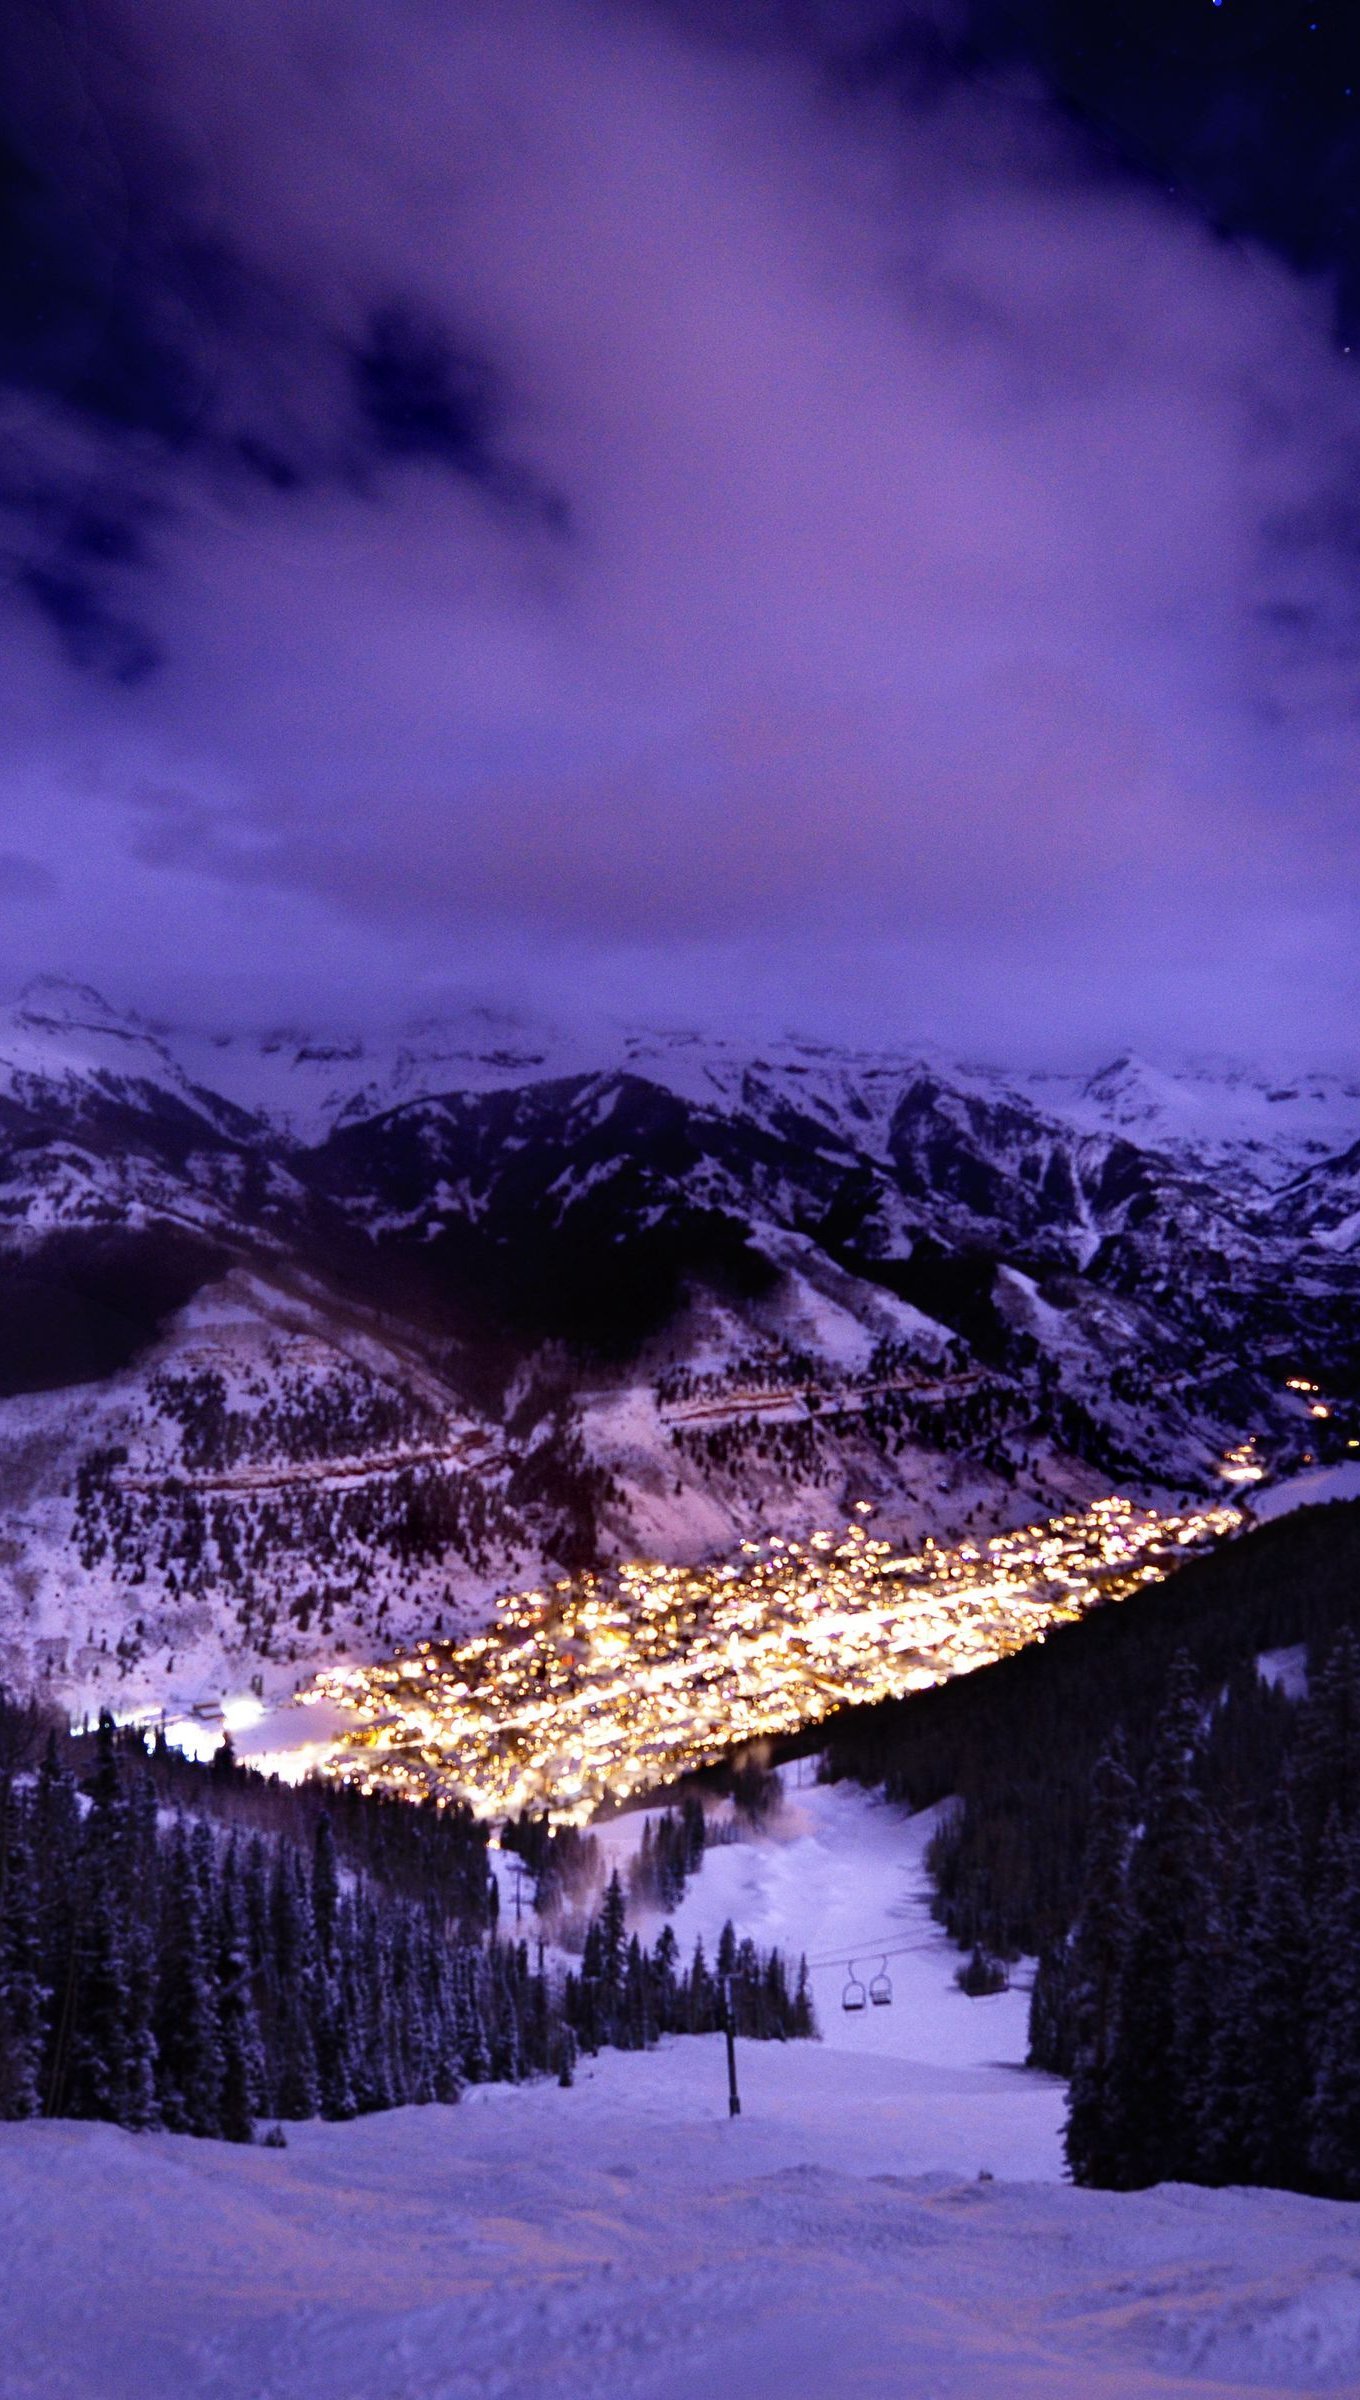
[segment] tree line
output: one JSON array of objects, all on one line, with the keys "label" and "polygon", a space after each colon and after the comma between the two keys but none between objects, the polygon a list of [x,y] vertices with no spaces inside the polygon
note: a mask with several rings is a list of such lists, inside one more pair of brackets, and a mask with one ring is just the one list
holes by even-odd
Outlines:
[{"label": "tree line", "polygon": [[750,1939],[738,1940],[730,1920],[723,1926],[711,1968],[699,1938],[688,1967],[682,1965],[674,1928],[665,1924],[650,1954],[627,1932],[625,1895],[617,1869],[606,1888],[601,1909],[588,1930],[579,1974],[568,1975],[563,1997],[567,2023],[583,2048],[595,2052],[604,2044],[637,2049],[648,2047],[664,2033],[707,2033],[723,2029],[730,2008],[735,2033],[753,2039],[811,2038],[817,2031],[806,1962],[801,1960],[792,1988],[785,1960],[777,1948],[763,1954]]},{"label": "tree line", "polygon": [[1305,1698],[1296,1702],[1246,1668],[1223,1694],[1203,1691],[1188,1657],[1176,1661],[1144,1774],[1133,1776],[1122,1736],[1111,1737],[1095,1772],[1078,1909],[1071,1933],[1042,1959],[1031,2004],[1031,2058],[1071,2075],[1065,2151],[1077,2182],[1132,2189],[1171,2178],[1213,2184],[1265,2184],[1360,2199],[1360,1644],[1347,1629],[1316,1666]]},{"label": "tree line", "polygon": [[959,1945],[1005,1959],[1041,1953],[1064,1938],[1078,1910],[1094,1767],[1117,1724],[1123,1731],[1131,1771],[1140,1779],[1148,1767],[1173,1658],[1186,1651],[1206,1692],[1224,1687],[1267,1650],[1304,1644],[1320,1660],[1338,1633],[1355,1619],[1360,1576],[1360,1503],[1300,1510],[1222,1545],[1125,1601],[1103,1605],[995,1665],[921,1693],[839,1711],[824,1723],[825,1772],[854,1777],[917,1809],[951,1798],[955,1804],[931,1852],[938,1915]]},{"label": "tree line", "polygon": [[627,1933],[626,1900],[616,1874],[589,1929],[580,1968],[563,1975],[526,1943],[500,1936],[484,1831],[465,1811],[426,1809],[343,1790],[292,1791],[235,1767],[227,1752],[208,1769],[152,1751],[102,1717],[96,1737],[66,1754],[50,1730],[34,1767],[24,1750],[38,1723],[0,1701],[0,2117],[73,2116],[247,2142],[263,2119],[342,2118],[406,2103],[456,2099],[466,2083],[554,2073],[569,2083],[578,2047],[646,2046],[666,2032],[707,2031],[722,2021],[726,1973],[740,2029],[752,2038],[782,2038],[813,2030],[805,1974],[792,1987],[783,1960],[724,1935],[723,1965],[711,1975],[701,1954],[682,1971],[669,1926],[650,1952]]}]

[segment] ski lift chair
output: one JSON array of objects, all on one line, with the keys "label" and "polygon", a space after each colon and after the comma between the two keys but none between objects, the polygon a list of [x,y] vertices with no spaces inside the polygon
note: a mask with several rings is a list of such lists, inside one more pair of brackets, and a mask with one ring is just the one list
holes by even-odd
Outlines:
[{"label": "ski lift chair", "polygon": [[891,1980],[886,1970],[886,1956],[881,1962],[879,1972],[872,1978],[869,1987],[869,1997],[874,2007],[886,2007],[891,2005],[893,1996]]},{"label": "ski lift chair", "polygon": [[853,1962],[851,1962],[849,1977],[842,1991],[842,2007],[846,2012],[855,2013],[865,2010],[867,1997],[865,1985],[856,1976]]}]

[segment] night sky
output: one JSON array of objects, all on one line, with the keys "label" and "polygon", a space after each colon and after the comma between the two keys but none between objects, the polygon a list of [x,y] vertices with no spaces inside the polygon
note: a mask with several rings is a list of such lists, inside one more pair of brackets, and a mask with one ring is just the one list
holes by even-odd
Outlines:
[{"label": "night sky", "polygon": [[214,1020],[371,1023],[464,999],[896,1042],[922,1037],[1010,1061],[1091,1062],[1117,1045],[1353,1063],[1360,945],[1360,11],[1230,0],[978,0],[919,7],[836,0],[7,0],[0,37],[5,233],[0,265],[0,983],[70,971],[145,1009]]}]

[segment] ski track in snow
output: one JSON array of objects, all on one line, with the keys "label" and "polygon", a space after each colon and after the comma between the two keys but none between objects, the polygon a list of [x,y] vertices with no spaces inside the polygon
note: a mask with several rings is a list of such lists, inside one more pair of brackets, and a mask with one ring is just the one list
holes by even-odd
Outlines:
[{"label": "ski track in snow", "polygon": [[[894,2007],[844,2019],[835,1978],[817,1983],[823,2043],[739,2046],[744,2115],[728,2121],[721,2039],[676,2040],[650,2056],[610,2053],[583,2063],[576,2085],[478,2089],[456,2109],[407,2109],[345,2126],[293,2126],[282,2153],[60,2123],[0,2129],[0,2400],[633,2400],[1087,2400],[1356,2390],[1360,2383],[1360,2215],[1344,2206],[1279,2194],[1166,2189],[1134,2196],[1076,2192],[1059,2181],[1060,2087],[1018,2071],[1024,1995],[968,2003],[952,1986],[956,1955],[929,1924],[920,1856],[931,1825],[841,1787],[794,1791],[774,1840],[710,1850],[675,1920],[682,1943],[713,1943],[722,1923],[822,1955],[889,1925],[915,1946],[893,1961]],[[636,1815],[603,1828],[614,1858],[641,1836]]]}]

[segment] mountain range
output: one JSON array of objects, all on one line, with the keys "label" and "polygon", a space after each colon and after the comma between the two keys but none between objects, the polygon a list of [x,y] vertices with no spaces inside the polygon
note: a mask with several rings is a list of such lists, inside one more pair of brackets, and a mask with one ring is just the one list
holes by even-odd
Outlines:
[{"label": "mountain range", "polygon": [[753,1529],[799,1534],[864,1501],[895,1534],[959,1539],[1121,1489],[1142,1497],[1215,1493],[1360,1447],[1360,1078],[1321,1072],[1278,1080],[1222,1063],[1169,1072],[1125,1055],[1090,1077],[958,1065],[930,1052],[870,1053],[792,1038],[760,1048],[683,1031],[562,1030],[475,1009],[376,1040],[184,1032],[143,1022],[75,983],[42,980],[0,1022],[0,1681],[45,1686],[72,1708],[207,1703],[248,1685],[278,1693],[323,1661],[478,1624],[497,1591],[620,1554],[695,1556],[731,1548]]}]

